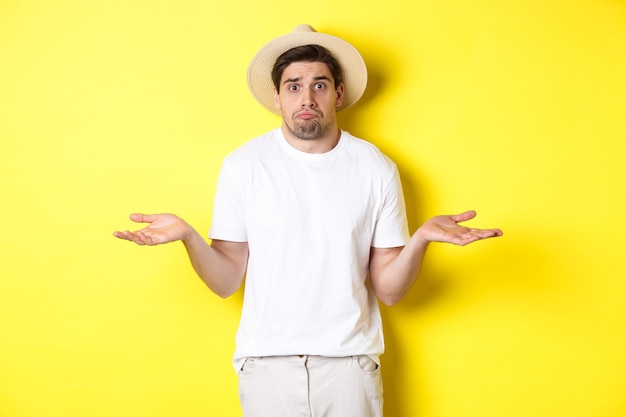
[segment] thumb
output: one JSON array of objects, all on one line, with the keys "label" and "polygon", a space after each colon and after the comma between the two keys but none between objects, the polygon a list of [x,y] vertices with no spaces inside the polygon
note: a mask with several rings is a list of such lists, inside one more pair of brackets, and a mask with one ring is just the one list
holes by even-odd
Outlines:
[{"label": "thumb", "polygon": [[153,215],[149,215],[138,213],[133,213],[130,215],[130,219],[135,222],[142,223],[151,223],[155,220],[155,216]]},{"label": "thumb", "polygon": [[476,212],[474,210],[470,210],[470,211],[463,212],[463,213],[451,216],[454,221],[458,223],[466,221],[472,219],[476,216]]}]

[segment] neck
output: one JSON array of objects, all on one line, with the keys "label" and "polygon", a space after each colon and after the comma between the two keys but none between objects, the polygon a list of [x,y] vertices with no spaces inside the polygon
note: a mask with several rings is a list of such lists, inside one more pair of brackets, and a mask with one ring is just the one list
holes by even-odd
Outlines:
[{"label": "neck", "polygon": [[284,123],[281,127],[282,132],[287,142],[296,149],[302,152],[320,154],[328,152],[335,148],[340,139],[341,133],[340,129],[336,126],[328,131],[329,132],[317,138],[305,139],[299,138],[291,133]]}]

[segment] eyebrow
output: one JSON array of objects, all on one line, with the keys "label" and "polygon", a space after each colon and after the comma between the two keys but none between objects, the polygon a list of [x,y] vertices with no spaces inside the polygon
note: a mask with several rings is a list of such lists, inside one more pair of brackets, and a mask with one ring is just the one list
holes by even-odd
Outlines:
[{"label": "eyebrow", "polygon": [[[302,77],[298,77],[294,78],[289,78],[285,80],[282,84],[284,85],[285,84],[294,82],[298,82],[302,80]],[[322,75],[320,76],[313,77],[313,80],[316,81],[324,80],[331,81],[328,76]]]}]

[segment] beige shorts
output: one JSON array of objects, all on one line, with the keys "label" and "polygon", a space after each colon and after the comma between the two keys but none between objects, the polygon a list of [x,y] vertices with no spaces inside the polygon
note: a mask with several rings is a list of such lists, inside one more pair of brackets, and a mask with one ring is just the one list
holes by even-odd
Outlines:
[{"label": "beige shorts", "polygon": [[383,399],[382,381],[380,367],[367,355],[337,358],[301,355],[295,356],[248,358],[239,373],[239,394],[244,417],[382,417]]}]

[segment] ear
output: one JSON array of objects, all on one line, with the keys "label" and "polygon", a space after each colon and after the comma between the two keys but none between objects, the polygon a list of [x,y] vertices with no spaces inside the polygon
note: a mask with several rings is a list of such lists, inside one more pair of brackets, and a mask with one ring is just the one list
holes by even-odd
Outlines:
[{"label": "ear", "polygon": [[337,88],[336,90],[337,96],[335,104],[336,107],[338,107],[342,104],[344,97],[345,90],[344,85],[342,82]]},{"label": "ear", "polygon": [[274,94],[274,102],[276,110],[281,110],[281,107],[279,98],[279,94],[276,88],[274,86],[273,90]]}]

